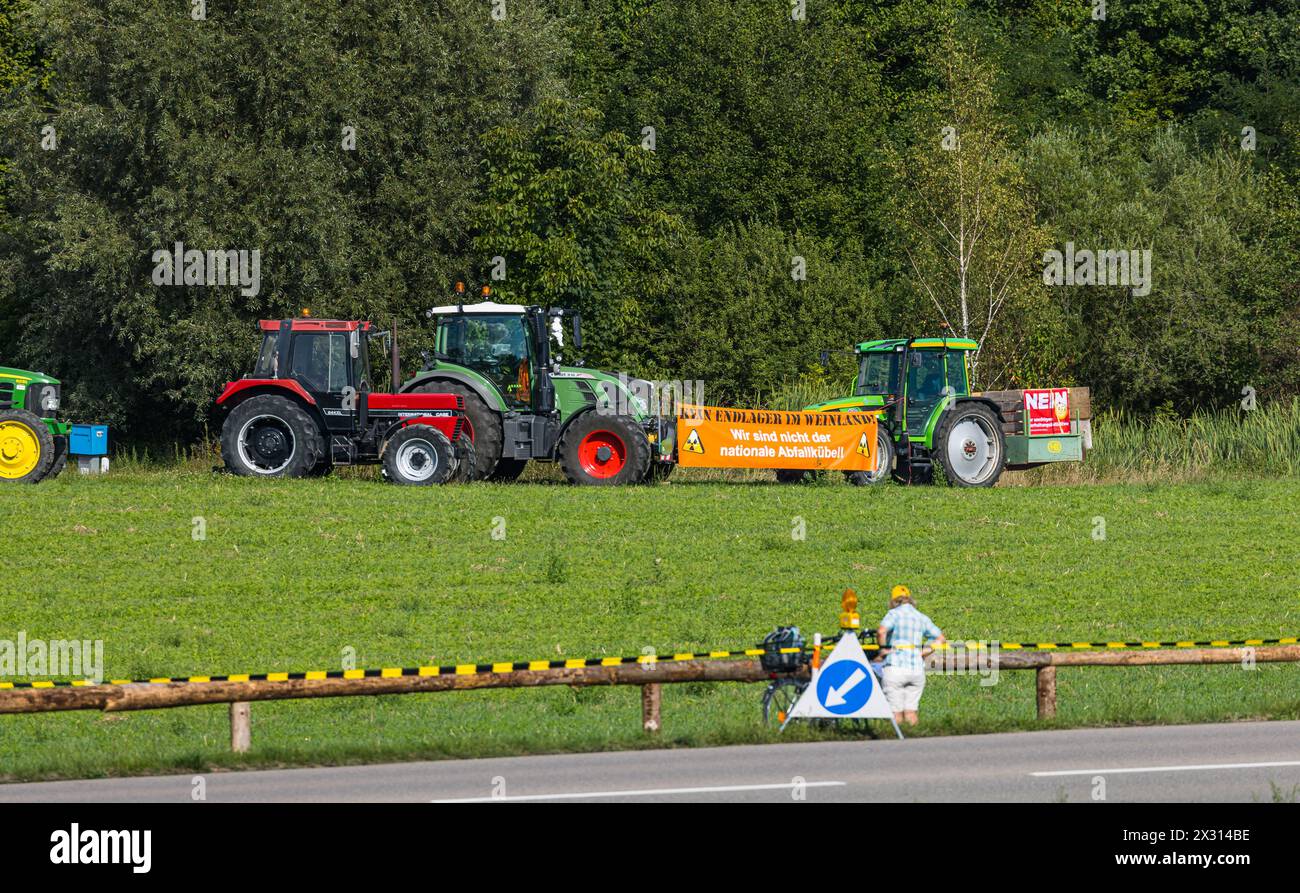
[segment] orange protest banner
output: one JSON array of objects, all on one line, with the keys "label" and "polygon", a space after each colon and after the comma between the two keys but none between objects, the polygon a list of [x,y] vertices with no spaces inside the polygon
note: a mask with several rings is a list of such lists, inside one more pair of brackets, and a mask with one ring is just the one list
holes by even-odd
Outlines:
[{"label": "orange protest banner", "polygon": [[678,463],[685,467],[732,467],[817,470],[870,471],[875,469],[877,422],[875,415],[862,412],[793,412],[712,407],[684,404],[679,406],[677,422]]}]

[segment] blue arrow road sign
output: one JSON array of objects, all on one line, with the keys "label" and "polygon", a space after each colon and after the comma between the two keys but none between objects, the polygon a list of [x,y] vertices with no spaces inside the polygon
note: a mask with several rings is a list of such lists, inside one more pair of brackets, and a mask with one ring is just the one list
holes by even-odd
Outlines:
[{"label": "blue arrow road sign", "polygon": [[847,659],[830,662],[820,671],[816,689],[818,701],[829,712],[839,715],[851,714],[864,707],[871,695],[874,683],[871,670],[865,663]]}]

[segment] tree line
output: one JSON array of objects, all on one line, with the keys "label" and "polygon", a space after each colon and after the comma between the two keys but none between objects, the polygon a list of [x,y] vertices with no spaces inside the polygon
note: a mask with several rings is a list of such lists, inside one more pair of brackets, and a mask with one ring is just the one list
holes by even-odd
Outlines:
[{"label": "tree line", "polygon": [[[1229,406],[1247,385],[1265,400],[1300,392],[1300,3],[1239,0],[824,0],[345,0],[330,5],[271,0],[0,0],[0,362],[59,374],[75,414],[107,420],[139,440],[199,436],[220,384],[250,367],[257,319],[298,314],[398,321],[411,361],[427,335],[423,310],[446,300],[452,281],[490,282],[501,299],[576,307],[584,313],[586,362],[647,377],[705,380],[710,401],[762,402],[798,379],[849,379],[851,359],[834,352],[827,372],[818,356],[868,338],[951,332],[981,339],[976,382],[984,387],[1089,384],[1099,405],[1146,413]],[[154,255],[179,243],[198,250],[259,252],[260,286],[156,284]],[[1105,255],[1056,284],[1045,258]],[[1150,262],[1146,284],[1117,275],[1120,254]]]}]

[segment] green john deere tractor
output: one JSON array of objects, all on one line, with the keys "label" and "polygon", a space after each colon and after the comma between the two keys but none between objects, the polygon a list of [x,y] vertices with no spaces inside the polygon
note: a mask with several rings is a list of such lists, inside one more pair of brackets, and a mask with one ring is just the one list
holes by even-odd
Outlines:
[{"label": "green john deere tractor", "polygon": [[70,425],[54,417],[60,407],[60,381],[44,374],[0,366],[0,482],[34,483],[57,476],[65,467],[68,456]]},{"label": "green john deere tractor", "polygon": [[[937,462],[950,486],[987,487],[995,485],[1004,469],[1021,469],[1056,461],[1081,460],[1090,443],[1090,406],[1087,388],[1068,389],[1075,408],[1065,420],[1069,432],[1038,436],[1026,428],[1022,408],[1025,391],[971,392],[969,353],[978,349],[977,341],[949,336],[862,342],[855,347],[859,365],[854,395],[806,407],[806,411],[873,411],[879,420],[876,471],[849,473],[848,480],[857,485],[880,484],[892,477],[903,483],[930,483],[933,479],[933,467]],[[778,479],[787,483],[804,479],[805,472],[779,471]]]},{"label": "green john deere tractor", "polygon": [[571,322],[572,349],[581,349],[581,315],[569,310],[492,302],[489,287],[483,287],[481,303],[463,304],[464,286],[457,282],[457,303],[430,309],[427,315],[436,321],[434,349],[419,372],[402,384],[401,391],[452,393],[464,397],[464,412],[472,428],[476,451],[476,478],[501,481],[516,480],[530,460],[558,461],[571,483],[595,485],[630,484],[665,475],[671,470],[675,432],[673,422],[651,413],[648,382],[561,363],[566,321]]}]

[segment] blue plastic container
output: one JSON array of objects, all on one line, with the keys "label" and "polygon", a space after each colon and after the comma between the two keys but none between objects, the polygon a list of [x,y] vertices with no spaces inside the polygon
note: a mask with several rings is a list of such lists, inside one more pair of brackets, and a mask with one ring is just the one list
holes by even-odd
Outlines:
[{"label": "blue plastic container", "polygon": [[88,456],[106,456],[108,451],[108,425],[71,425],[69,437],[69,453],[73,455]]}]

